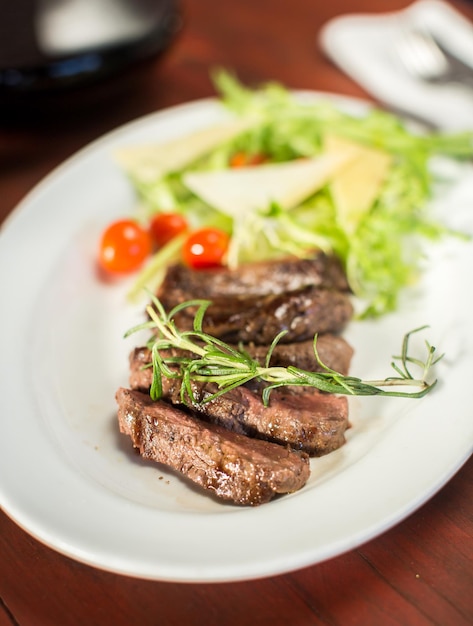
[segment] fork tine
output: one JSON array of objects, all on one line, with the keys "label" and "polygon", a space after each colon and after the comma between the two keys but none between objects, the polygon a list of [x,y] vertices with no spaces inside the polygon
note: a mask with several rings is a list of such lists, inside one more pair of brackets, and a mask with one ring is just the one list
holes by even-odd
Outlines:
[{"label": "fork tine", "polygon": [[448,75],[449,68],[449,64],[447,59],[430,34],[424,30],[419,29],[411,30],[404,32],[400,41],[397,52],[405,70],[416,77],[419,77],[425,80],[440,80]]},{"label": "fork tine", "polygon": [[439,85],[455,83],[467,88],[473,88],[473,67],[460,59],[456,55],[449,51],[425,28],[420,27],[414,28],[405,29],[399,41],[397,48],[397,56],[406,71],[415,77],[431,83]]},{"label": "fork tine", "polygon": [[435,68],[437,75],[443,74],[448,71],[448,62],[445,56],[431,36],[425,32],[418,31],[415,35],[418,47],[418,54],[426,67]]}]

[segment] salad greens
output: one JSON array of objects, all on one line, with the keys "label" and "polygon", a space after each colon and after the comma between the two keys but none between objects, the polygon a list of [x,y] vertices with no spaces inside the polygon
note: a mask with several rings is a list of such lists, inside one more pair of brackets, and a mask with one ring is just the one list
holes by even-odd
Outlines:
[{"label": "salad greens", "polygon": [[[464,159],[473,157],[473,133],[420,135],[410,132],[397,116],[375,109],[368,109],[361,117],[342,110],[329,101],[295,96],[279,84],[269,84],[255,90],[244,87],[231,73],[221,71],[214,73],[214,81],[222,102],[235,116],[252,118],[256,121],[238,135],[182,169],[167,174],[156,180],[140,179],[139,173],[132,177],[147,217],[158,211],[184,212],[192,226],[213,225],[231,233],[230,253],[234,264],[274,257],[286,253],[304,257],[315,247],[336,254],[343,261],[352,291],[367,304],[363,316],[379,316],[396,308],[400,291],[415,281],[420,271],[425,241],[438,239],[450,231],[432,219],[428,211],[434,180],[428,163],[433,155],[442,155],[455,159]],[[290,211],[273,202],[239,218],[229,216],[202,201],[185,186],[183,179],[186,172],[227,169],[233,154],[263,155],[271,163],[323,155],[325,137],[335,135],[390,154],[390,166],[374,202],[358,221],[355,229],[348,231],[340,221],[336,202],[329,182]]]}]

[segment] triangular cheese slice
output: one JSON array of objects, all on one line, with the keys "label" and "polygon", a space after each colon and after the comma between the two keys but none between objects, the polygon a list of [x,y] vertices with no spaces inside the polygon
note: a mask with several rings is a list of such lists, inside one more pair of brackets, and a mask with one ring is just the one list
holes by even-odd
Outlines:
[{"label": "triangular cheese slice", "polygon": [[116,161],[133,177],[143,182],[153,182],[171,172],[180,170],[211,151],[218,146],[232,139],[242,132],[248,129],[254,124],[256,120],[248,119],[241,120],[237,119],[219,125],[215,125],[195,132],[165,143],[160,144],[156,143],[122,148],[115,153]]},{"label": "triangular cheese slice", "polygon": [[288,162],[223,170],[199,172],[189,172],[183,176],[183,182],[191,191],[210,205],[233,218],[240,218],[246,214],[268,207],[272,201],[287,209],[295,207],[308,197],[323,187],[336,172],[349,162],[354,153],[351,148],[337,154],[323,155],[316,158],[300,159]]},{"label": "triangular cheese slice", "polygon": [[376,199],[385,180],[392,161],[391,156],[386,152],[359,144],[344,138],[332,136],[327,136],[324,143],[327,155],[333,155],[344,153],[348,148],[356,151],[356,157],[335,175],[331,182],[332,193],[337,210],[337,215],[340,225],[350,234],[355,231],[362,217],[369,211]]}]

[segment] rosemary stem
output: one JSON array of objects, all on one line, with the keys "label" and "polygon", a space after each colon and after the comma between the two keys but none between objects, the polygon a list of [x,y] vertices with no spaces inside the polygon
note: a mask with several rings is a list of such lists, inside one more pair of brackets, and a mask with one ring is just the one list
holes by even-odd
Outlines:
[{"label": "rosemary stem", "polygon": [[156,326],[159,331],[174,347],[195,353],[202,357],[205,356],[205,349],[193,342],[182,338],[182,335],[178,334],[173,327],[165,324],[158,315],[156,311],[149,305],[146,310],[151,319],[155,322]]},{"label": "rosemary stem", "polygon": [[[163,375],[170,376],[168,364],[178,365],[179,376],[185,384],[192,380],[217,383],[219,390],[218,395],[256,378],[268,385],[263,392],[263,399],[266,403],[272,389],[282,386],[300,386],[311,387],[325,392],[352,395],[378,395],[421,398],[435,387],[436,381],[428,383],[426,379],[431,367],[442,357],[434,358],[435,349],[427,343],[427,356],[425,360],[414,358],[408,354],[409,338],[412,334],[426,328],[421,327],[406,334],[403,341],[401,356],[392,358],[400,361],[400,365],[390,363],[398,376],[393,376],[380,380],[367,381],[351,376],[345,376],[329,368],[319,359],[316,347],[317,336],[314,337],[314,354],[320,367],[319,371],[307,371],[291,366],[286,367],[278,366],[272,367],[268,365],[273,348],[284,333],[277,336],[270,348],[264,366],[250,357],[246,352],[240,352],[220,340],[205,333],[202,328],[202,319],[209,302],[202,300],[195,300],[180,304],[167,315],[158,299],[152,296],[152,305],[147,306],[147,312],[155,331],[153,366],[156,381]],[[198,307],[192,331],[181,332],[175,325],[174,315],[186,307]],[[184,351],[184,355],[168,357],[158,354],[161,350],[165,351],[174,348]],[[408,363],[421,369],[422,377],[416,379],[408,369]],[[402,391],[394,389],[383,391],[382,387],[417,387],[417,391]]]},{"label": "rosemary stem", "polygon": [[405,386],[412,386],[424,388],[428,386],[428,383],[423,379],[405,378],[401,379],[403,380],[386,378],[382,380],[367,381],[363,381],[363,384],[368,386],[377,387]]}]

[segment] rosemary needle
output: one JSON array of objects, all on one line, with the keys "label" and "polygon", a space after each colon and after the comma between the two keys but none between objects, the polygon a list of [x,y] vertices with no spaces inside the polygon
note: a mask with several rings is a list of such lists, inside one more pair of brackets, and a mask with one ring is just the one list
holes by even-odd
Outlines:
[{"label": "rosemary needle", "polygon": [[[381,380],[365,381],[357,377],[344,375],[329,368],[320,360],[317,350],[317,334],[313,341],[314,354],[322,370],[318,372],[306,371],[293,366],[269,366],[272,351],[284,333],[278,335],[269,348],[264,366],[243,350],[237,350],[219,339],[204,332],[202,328],[205,311],[211,303],[206,300],[193,300],[179,304],[167,314],[158,298],[150,294],[152,303],[146,308],[150,320],[129,330],[126,336],[143,329],[152,329],[153,335],[150,344],[152,352],[153,382],[150,393],[154,401],[162,396],[162,377],[180,378],[182,382],[181,393],[191,393],[191,381],[209,382],[216,383],[218,391],[204,399],[205,403],[238,386],[255,379],[266,383],[262,393],[263,404],[268,405],[271,391],[278,387],[295,385],[310,387],[329,393],[362,396],[387,396],[421,398],[433,389],[437,381],[428,382],[427,378],[432,366],[444,356],[435,357],[435,348],[426,341],[427,355],[425,359],[415,358],[409,354],[409,340],[411,335],[425,329],[426,325],[410,331],[403,338],[401,354],[390,363],[396,375]],[[196,308],[192,330],[180,331],[173,320],[178,312],[186,308]],[[421,375],[417,378],[410,372],[411,365],[421,369]],[[178,348],[179,355],[167,355],[160,352]]]}]

